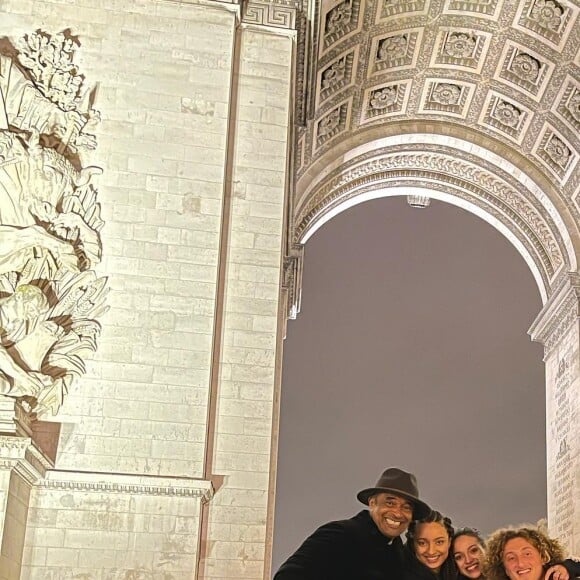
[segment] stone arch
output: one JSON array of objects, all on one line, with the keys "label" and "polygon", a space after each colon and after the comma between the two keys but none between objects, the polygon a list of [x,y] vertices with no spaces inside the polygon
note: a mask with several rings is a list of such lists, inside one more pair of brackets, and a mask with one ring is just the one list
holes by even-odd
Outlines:
[{"label": "stone arch", "polygon": [[526,261],[536,281],[544,306],[529,330],[531,338],[544,344],[546,374],[547,464],[548,518],[551,532],[562,540],[573,553],[580,547],[580,490],[574,487],[574,476],[580,468],[580,433],[577,411],[580,406],[580,277],[577,273],[580,237],[575,203],[564,193],[562,183],[552,178],[516,148],[470,128],[451,123],[432,121],[413,121],[374,127],[351,135],[298,170],[288,238],[291,242],[285,266],[285,287],[289,290],[290,317],[298,312],[301,277],[302,247],[317,228],[348,207],[372,198],[396,195],[424,195],[457,205],[483,218],[510,240]]},{"label": "stone arch", "polygon": [[416,194],[425,195],[460,206],[487,221],[507,237],[525,259],[534,276],[544,304],[566,274],[577,269],[577,230],[574,220],[549,180],[522,156],[500,144],[456,127],[453,132],[449,126],[437,133],[435,124],[420,126],[415,122],[407,131],[379,136],[376,129],[368,132],[368,141],[361,143],[361,135],[348,151],[348,141],[317,160],[299,180],[292,230],[292,240],[295,245],[304,244],[318,227],[348,207],[374,197]]}]

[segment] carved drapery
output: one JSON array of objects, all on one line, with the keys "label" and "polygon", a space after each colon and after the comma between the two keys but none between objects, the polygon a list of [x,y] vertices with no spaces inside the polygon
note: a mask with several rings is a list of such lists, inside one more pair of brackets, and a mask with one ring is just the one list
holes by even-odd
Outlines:
[{"label": "carved drapery", "polygon": [[95,147],[96,140],[92,133],[99,117],[90,107],[91,94],[73,61],[76,40],[64,34],[51,35],[37,31],[21,40],[17,59],[0,54],[0,395],[17,399],[30,411],[38,415],[57,412],[73,380],[85,373],[85,357],[95,350],[100,327],[97,318],[105,312],[106,279],[97,276],[94,269],[101,260],[100,231],[103,225],[92,177],[102,171],[96,167],[82,167],[84,152]]}]

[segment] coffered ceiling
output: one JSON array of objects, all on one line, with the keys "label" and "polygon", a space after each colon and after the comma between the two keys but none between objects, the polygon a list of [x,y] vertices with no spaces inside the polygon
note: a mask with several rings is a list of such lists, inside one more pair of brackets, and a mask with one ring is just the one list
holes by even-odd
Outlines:
[{"label": "coffered ceiling", "polygon": [[303,19],[299,50],[295,161],[296,190],[295,207],[298,212],[304,205],[315,174],[319,174],[331,160],[347,160],[347,151],[382,135],[419,132],[463,138],[475,144],[482,143],[502,156],[525,159],[545,181],[557,188],[570,211],[578,218],[580,134],[580,40],[578,3],[565,0],[318,0]]}]

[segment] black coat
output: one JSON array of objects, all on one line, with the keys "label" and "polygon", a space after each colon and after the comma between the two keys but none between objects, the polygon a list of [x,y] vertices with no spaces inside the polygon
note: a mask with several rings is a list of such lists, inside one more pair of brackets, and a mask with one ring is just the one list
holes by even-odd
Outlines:
[{"label": "black coat", "polygon": [[380,532],[371,518],[367,510],[363,510],[351,519],[327,523],[316,530],[280,568],[274,576],[274,580],[400,580],[404,577],[402,552],[403,546],[401,539],[397,538],[391,542]]},{"label": "black coat", "polygon": [[580,578],[580,561],[572,559],[568,559],[560,563],[567,568],[567,570],[571,579]]}]

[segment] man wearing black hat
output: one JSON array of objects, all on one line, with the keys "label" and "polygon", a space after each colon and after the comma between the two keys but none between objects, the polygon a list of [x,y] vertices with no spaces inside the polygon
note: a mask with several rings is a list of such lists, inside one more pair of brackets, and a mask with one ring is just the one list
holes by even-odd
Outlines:
[{"label": "man wearing black hat", "polygon": [[412,519],[422,519],[431,513],[430,507],[418,498],[418,489],[415,476],[397,468],[390,468],[385,470],[374,487],[363,490],[357,494],[357,499],[370,508],[349,519],[327,523],[316,530],[280,568],[273,580],[399,580],[404,577],[402,557],[402,542],[399,536],[405,532]]}]

